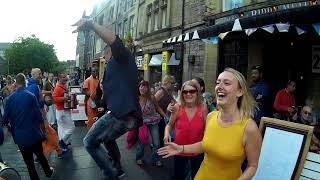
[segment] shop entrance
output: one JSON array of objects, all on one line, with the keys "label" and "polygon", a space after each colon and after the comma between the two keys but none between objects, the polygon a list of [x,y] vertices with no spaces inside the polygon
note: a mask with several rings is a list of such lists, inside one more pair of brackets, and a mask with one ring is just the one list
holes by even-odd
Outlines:
[{"label": "shop entrance", "polygon": [[286,33],[275,32],[271,34],[261,30],[254,35],[262,41],[262,61],[265,68],[265,80],[269,83],[271,90],[272,103],[278,90],[285,88],[287,83],[289,79],[294,79],[297,83],[297,87],[295,93],[295,97],[297,105],[300,106],[304,105],[305,100],[308,96],[307,92],[309,92],[308,85],[311,78],[312,57],[311,56],[312,45],[313,43],[311,39],[312,33],[307,33],[303,35],[298,36],[295,30],[291,30]]}]

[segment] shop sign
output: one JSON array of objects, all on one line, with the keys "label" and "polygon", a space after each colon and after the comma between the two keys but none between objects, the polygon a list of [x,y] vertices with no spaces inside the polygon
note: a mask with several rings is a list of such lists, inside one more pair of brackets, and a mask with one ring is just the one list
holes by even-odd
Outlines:
[{"label": "shop sign", "polygon": [[149,59],[150,55],[149,54],[145,54],[144,57],[144,59],[143,70],[146,71],[148,70],[148,62],[150,58]]},{"label": "shop sign", "polygon": [[[304,1],[302,2],[298,2],[285,4],[277,5],[261,8],[248,11],[244,12],[240,17],[240,14],[235,14],[219,18],[218,17],[215,21],[215,24],[222,24],[228,22],[233,21],[238,18],[243,18],[256,16],[266,14],[270,14],[275,12],[280,11],[298,8],[306,7],[311,6],[316,3],[311,1]],[[316,1],[317,4],[319,2],[320,2],[319,0]]]},{"label": "shop sign", "polygon": [[168,58],[168,51],[163,51],[162,54],[162,72],[165,73],[167,72],[167,68]]},{"label": "shop sign", "polygon": [[317,46],[312,46],[312,73],[320,73],[320,47],[319,45]]}]

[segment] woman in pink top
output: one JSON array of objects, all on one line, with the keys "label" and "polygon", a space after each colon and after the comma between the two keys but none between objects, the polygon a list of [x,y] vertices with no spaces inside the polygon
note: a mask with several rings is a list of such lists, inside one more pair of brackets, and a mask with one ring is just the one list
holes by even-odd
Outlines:
[{"label": "woman in pink top", "polygon": [[[166,126],[165,133],[164,142],[171,142],[170,136],[170,132],[174,126],[174,123],[176,126],[174,140],[175,143],[180,145],[191,144],[202,141],[204,133],[205,127],[205,119],[207,111],[203,103],[199,85],[193,81],[188,81],[183,84],[181,91],[182,93],[180,97],[179,103],[175,104],[174,111],[171,116],[168,125]],[[203,159],[203,154],[179,154],[174,157],[174,179],[179,180],[185,180],[187,176],[191,172],[192,179],[194,178],[200,166]],[[190,167],[190,169],[187,168]]]}]

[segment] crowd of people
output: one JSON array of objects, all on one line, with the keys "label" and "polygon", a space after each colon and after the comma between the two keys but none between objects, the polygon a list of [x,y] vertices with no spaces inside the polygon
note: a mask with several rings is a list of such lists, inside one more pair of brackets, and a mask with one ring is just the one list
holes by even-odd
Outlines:
[{"label": "crowd of people", "polygon": [[[116,139],[128,132],[127,137],[128,146],[133,147],[136,143],[136,165],[144,166],[144,152],[145,148],[151,147],[152,151],[151,159],[154,166],[162,167],[161,155],[164,159],[174,155],[174,173],[171,179],[184,180],[189,178],[198,180],[227,179],[250,179],[254,176],[257,169],[262,142],[262,138],[258,127],[262,117],[272,115],[278,119],[315,126],[319,126],[317,113],[313,109],[313,98],[308,98],[305,105],[298,109],[293,94],[297,85],[294,80],[289,80],[285,89],[278,91],[273,104],[273,112],[270,107],[271,98],[269,86],[263,79],[263,67],[258,65],[251,68],[252,84],[249,88],[245,77],[235,69],[227,68],[218,76],[213,93],[207,92],[203,78],[196,77],[183,83],[180,90],[173,76],[167,75],[158,83],[153,86],[146,80],[138,81],[138,72],[133,55],[118,37],[106,28],[87,19],[82,19],[75,24],[77,31],[92,30],[107,44],[104,50],[104,56],[107,61],[103,77],[98,77],[98,64],[92,64],[91,75],[84,81],[82,89],[85,96],[86,122],[88,131],[83,140],[84,147],[102,171],[103,179],[119,179],[125,175],[121,165],[121,155]],[[18,146],[25,162],[32,180],[39,179],[34,164],[33,154],[35,154],[47,177],[52,177],[54,170],[49,166],[46,156],[55,150],[60,159],[70,152],[71,139],[75,126],[71,118],[70,108],[67,104],[72,100],[68,86],[68,77],[66,73],[62,72],[58,74],[58,82],[55,83],[53,74],[48,74],[47,80],[43,83],[41,69],[33,68],[30,73],[29,79],[23,73],[19,73],[15,78],[8,76],[1,83],[1,92],[4,98],[3,126],[7,126],[11,131],[13,139]],[[311,151],[320,152],[319,134],[315,132],[312,140]],[[0,143],[2,143],[2,127],[0,133]],[[247,162],[241,171],[245,158]]]}]

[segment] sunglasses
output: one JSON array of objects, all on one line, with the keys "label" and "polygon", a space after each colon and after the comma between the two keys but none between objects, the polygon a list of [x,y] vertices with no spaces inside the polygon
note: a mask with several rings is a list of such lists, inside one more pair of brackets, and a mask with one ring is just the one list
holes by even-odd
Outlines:
[{"label": "sunglasses", "polygon": [[311,115],[313,113],[306,111],[304,111],[304,114],[307,115]]},{"label": "sunglasses", "polygon": [[196,90],[183,90],[182,93],[185,94],[189,94],[187,93],[194,94],[198,91]]}]

